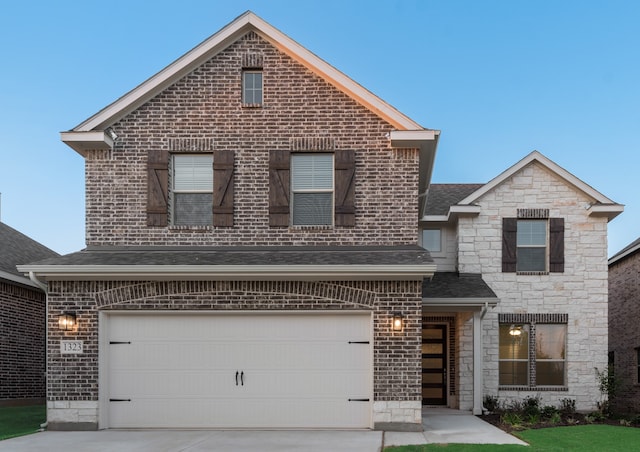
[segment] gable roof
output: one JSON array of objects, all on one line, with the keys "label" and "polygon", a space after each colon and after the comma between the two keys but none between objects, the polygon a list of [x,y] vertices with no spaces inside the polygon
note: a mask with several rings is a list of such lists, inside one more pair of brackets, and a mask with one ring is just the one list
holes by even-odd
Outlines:
[{"label": "gable roof", "polygon": [[[449,210],[445,214],[439,213],[425,215],[446,215],[466,213],[471,214],[476,214],[480,212],[477,204],[478,199],[504,182],[530,164],[538,163],[564,181],[594,200],[587,208],[589,215],[596,216],[606,216],[609,222],[624,210],[624,206],[613,201],[584,182],[537,151],[534,151],[487,183],[480,186],[455,204],[451,204]],[[452,184],[458,187],[460,193],[466,188],[471,188],[473,184]],[[424,218],[433,220],[437,218]],[[442,222],[442,217],[438,217]]]},{"label": "gable roof", "polygon": [[625,247],[617,253],[612,256],[608,261],[608,265],[611,265],[628,257],[640,251],[640,237],[633,242]]},{"label": "gable roof", "polygon": [[[107,129],[116,122],[210,59],[247,33],[253,31],[276,48],[289,56],[391,124],[400,131],[429,131],[429,141],[434,140],[438,132],[424,128],[385,102],[293,40],[251,12],[247,11],[187,53],[117,100],[83,122],[70,131],[61,133],[62,141],[81,154],[88,149],[107,149],[113,146],[114,138]],[[420,139],[425,140],[426,135]]]},{"label": "gable roof", "polygon": [[59,254],[5,224],[0,221],[0,279],[29,286],[36,286],[29,279],[24,277],[23,273],[19,272],[15,266],[25,264],[38,260],[49,258],[58,257]]},{"label": "gable roof", "polygon": [[425,211],[425,215],[430,216],[444,216],[448,214],[450,207],[457,204],[462,200],[483,186],[485,184],[431,184],[428,190]]}]

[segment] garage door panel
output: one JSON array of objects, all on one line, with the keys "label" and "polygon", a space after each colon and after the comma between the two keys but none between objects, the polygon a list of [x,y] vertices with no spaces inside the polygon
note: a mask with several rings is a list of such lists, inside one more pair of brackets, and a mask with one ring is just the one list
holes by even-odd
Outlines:
[{"label": "garage door panel", "polygon": [[[109,340],[131,343],[109,345],[109,397],[115,399],[130,399],[132,402],[109,402],[110,427],[247,428],[264,427],[285,428],[308,427],[321,428],[370,427],[371,402],[349,402],[349,398],[368,400],[371,393],[371,315],[213,315],[208,314],[170,315],[147,315],[116,314],[109,317]],[[365,343],[350,344],[351,340]]]}]

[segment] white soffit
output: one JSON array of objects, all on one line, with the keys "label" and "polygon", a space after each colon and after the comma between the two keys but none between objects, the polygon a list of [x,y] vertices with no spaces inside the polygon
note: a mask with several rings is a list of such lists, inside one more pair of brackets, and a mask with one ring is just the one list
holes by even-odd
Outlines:
[{"label": "white soffit", "polygon": [[391,106],[275,28],[254,14],[248,11],[187,53],[153,76],[72,130],[77,132],[104,129],[131,112],[150,99],[224,49],[249,31],[253,31],[278,49],[306,67],[397,128],[403,130],[423,130],[421,126]]}]

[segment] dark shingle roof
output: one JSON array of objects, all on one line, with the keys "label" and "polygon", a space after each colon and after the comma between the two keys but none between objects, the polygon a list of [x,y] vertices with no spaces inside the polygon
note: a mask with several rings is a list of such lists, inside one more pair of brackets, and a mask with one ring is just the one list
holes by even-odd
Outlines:
[{"label": "dark shingle roof", "polygon": [[63,266],[128,265],[260,265],[412,265],[432,264],[433,261],[428,251],[418,246],[402,246],[320,247],[287,246],[279,247],[238,247],[95,247],[59,257],[51,258],[33,263],[39,265]]},{"label": "dark shingle roof", "polygon": [[25,276],[16,270],[16,265],[26,264],[35,261],[59,256],[59,254],[5,224],[0,221],[0,271],[19,276]]},{"label": "dark shingle roof", "polygon": [[425,212],[426,215],[447,215],[450,207],[456,204],[486,184],[432,184],[429,188],[427,198],[427,202]]},{"label": "dark shingle roof", "polygon": [[436,272],[432,279],[424,279],[422,288],[423,298],[434,298],[438,299],[447,298],[456,298],[460,299],[469,298],[498,298],[493,291],[482,278],[481,274],[473,274],[469,273],[461,274],[454,272]]}]

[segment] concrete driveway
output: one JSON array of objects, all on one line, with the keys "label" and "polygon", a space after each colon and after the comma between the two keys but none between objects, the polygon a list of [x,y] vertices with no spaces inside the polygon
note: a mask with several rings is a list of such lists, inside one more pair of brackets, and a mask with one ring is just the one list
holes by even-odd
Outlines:
[{"label": "concrete driveway", "polygon": [[289,451],[322,452],[330,451],[369,452],[379,452],[382,444],[383,432],[379,431],[219,431],[191,431],[145,430],[141,431],[119,430],[102,430],[104,431],[77,432],[48,431],[2,441],[0,441],[0,451],[23,452],[67,452],[71,451],[96,452],[174,452],[218,451],[285,452]]}]

